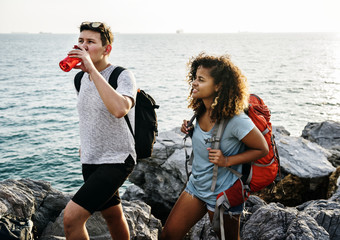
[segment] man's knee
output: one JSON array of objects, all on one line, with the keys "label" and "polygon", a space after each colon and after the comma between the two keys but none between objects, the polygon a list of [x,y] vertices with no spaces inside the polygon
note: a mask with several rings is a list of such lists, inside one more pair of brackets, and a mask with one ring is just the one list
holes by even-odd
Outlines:
[{"label": "man's knee", "polygon": [[120,205],[113,206],[109,208],[102,211],[101,212],[102,215],[104,219],[108,222],[121,221],[125,219],[125,218],[121,205],[119,204]]},{"label": "man's knee", "polygon": [[64,211],[63,221],[64,225],[64,229],[67,230],[73,227],[78,226],[84,224],[90,215],[90,213],[86,210],[77,204],[72,201],[70,201],[65,208]]}]

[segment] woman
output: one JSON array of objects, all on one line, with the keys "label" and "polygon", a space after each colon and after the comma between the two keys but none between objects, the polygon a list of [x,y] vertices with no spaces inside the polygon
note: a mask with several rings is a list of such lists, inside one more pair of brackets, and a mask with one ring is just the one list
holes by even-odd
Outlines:
[{"label": "woman", "polygon": [[[219,193],[231,187],[238,178],[225,167],[231,167],[240,172],[242,171],[242,164],[261,158],[268,153],[268,146],[262,134],[244,112],[248,105],[247,80],[240,71],[230,60],[228,56],[213,57],[202,53],[189,62],[190,70],[188,77],[188,82],[191,86],[189,98],[189,107],[193,109],[198,118],[194,128],[192,142],[194,157],[191,174],[185,190],[180,196],[170,214],[162,232],[161,239],[182,239],[191,228],[198,221],[208,212],[211,221],[213,216],[216,202],[216,198]],[[225,239],[239,239],[240,217],[244,204],[231,208],[224,215]],[[221,139],[220,149],[211,149],[211,143],[206,140],[211,138],[214,126],[223,118],[228,119],[229,121]],[[213,168],[215,164],[219,167],[216,187],[213,193],[210,189],[212,182]],[[184,120],[181,129],[183,133],[188,134],[187,120]]]},{"label": "woman", "polygon": [[81,65],[76,67],[85,72],[81,80],[81,85],[78,97],[79,128],[80,132],[82,170],[84,183],[67,205],[64,212],[64,228],[66,239],[89,239],[85,224],[89,217],[96,211],[100,211],[106,222],[112,238],[126,240],[130,239],[128,224],[124,215],[119,194],[119,189],[133,169],[136,157],[133,137],[123,117],[127,114],[133,127],[134,125],[134,105],[136,97],[136,84],[134,76],[130,71],[124,70],[117,79],[117,88],[113,89],[108,82],[110,75],[116,67],[109,63],[108,59],[112,49],[113,36],[111,30],[106,24],[99,22],[82,22],[78,42],[79,49],[75,49],[69,52],[70,56],[82,59]]}]

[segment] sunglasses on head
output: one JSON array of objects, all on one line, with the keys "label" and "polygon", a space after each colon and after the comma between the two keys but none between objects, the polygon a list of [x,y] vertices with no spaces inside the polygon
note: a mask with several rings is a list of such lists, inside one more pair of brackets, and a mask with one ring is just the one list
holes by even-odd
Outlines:
[{"label": "sunglasses on head", "polygon": [[106,39],[107,39],[109,43],[110,41],[110,37],[109,33],[106,28],[104,24],[101,22],[82,22],[81,26],[88,26],[93,29],[98,29],[105,34]]}]

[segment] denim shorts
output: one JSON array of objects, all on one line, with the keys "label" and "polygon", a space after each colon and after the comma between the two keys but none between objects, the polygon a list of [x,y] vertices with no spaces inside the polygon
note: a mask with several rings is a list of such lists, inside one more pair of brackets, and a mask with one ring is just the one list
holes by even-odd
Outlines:
[{"label": "denim shorts", "polygon": [[[233,215],[239,215],[243,212],[244,206],[245,204],[243,203],[237,206],[233,207],[232,207],[225,211],[224,214]],[[204,202],[205,202],[206,206],[209,211],[214,212],[215,210],[215,205],[208,204],[208,203],[198,197],[194,194],[190,190],[187,186],[184,191],[193,196],[199,199]]]}]

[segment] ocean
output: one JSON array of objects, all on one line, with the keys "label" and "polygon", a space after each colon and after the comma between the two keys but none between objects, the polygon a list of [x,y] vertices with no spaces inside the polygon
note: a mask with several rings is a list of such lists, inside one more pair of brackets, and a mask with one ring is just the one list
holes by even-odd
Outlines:
[{"label": "ocean", "polygon": [[[187,108],[189,87],[185,80],[187,72],[187,63],[190,58],[204,51],[209,54],[229,54],[232,60],[243,72],[248,80],[251,93],[255,93],[262,97],[271,110],[273,126],[283,126],[294,136],[300,136],[305,125],[309,122],[321,122],[327,120],[340,121],[340,34],[332,33],[240,33],[218,34],[122,34],[117,33],[110,58],[111,63],[129,68],[135,74],[138,86],[151,94],[160,106],[157,112],[160,132],[167,131],[181,125],[183,119],[189,118],[193,113]],[[60,70],[58,63],[77,42],[78,34],[0,34],[1,46],[0,51],[0,180],[26,178],[49,181],[54,188],[67,193],[73,193],[82,185],[82,180],[78,150],[79,146],[78,117],[76,109],[76,94],[73,83],[76,70],[66,73]],[[130,182],[126,182],[121,190],[122,193]]]}]

